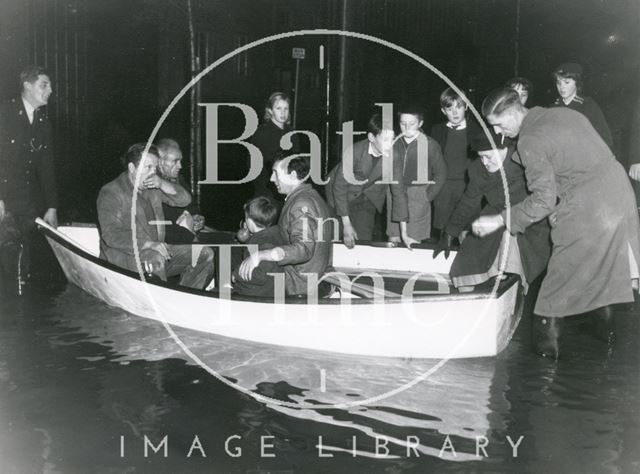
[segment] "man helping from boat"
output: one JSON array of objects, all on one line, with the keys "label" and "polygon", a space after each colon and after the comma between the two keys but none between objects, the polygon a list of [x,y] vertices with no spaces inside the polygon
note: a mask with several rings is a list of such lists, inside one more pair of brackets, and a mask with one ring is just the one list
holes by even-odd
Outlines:
[{"label": "man helping from boat", "polygon": [[[163,202],[175,206],[187,206],[191,200],[190,195],[178,183],[172,183],[161,178],[156,174],[159,152],[155,146],[150,146],[148,152],[144,153],[145,143],[138,143],[129,148],[124,157],[126,169],[119,177],[102,187],[97,200],[97,205],[100,233],[100,256],[109,262],[132,271],[138,271],[133,246],[137,246],[141,263],[144,270],[166,281],[167,277],[180,275],[180,285],[201,289],[211,280],[213,269],[213,250],[209,248],[201,248],[195,266],[192,265],[194,247],[190,245],[173,245],[165,243],[165,219],[162,207]],[[132,227],[132,212],[135,220],[135,228]]]},{"label": "man helping from boat", "polygon": [[[487,136],[481,128],[475,126],[473,132],[469,137],[470,146],[479,156],[468,168],[469,182],[461,199],[456,206],[441,235],[434,257],[444,250],[446,259],[448,258],[452,240],[463,232],[478,216],[497,214],[506,209],[505,190],[500,170],[503,170],[509,197],[509,205],[514,206],[528,196],[524,168],[517,162],[519,158],[513,142],[496,133],[491,133],[496,149],[494,149]],[[544,219],[531,225],[522,233],[511,235],[505,227],[502,232],[496,232],[482,237],[472,234],[467,236],[463,241],[451,267],[450,273],[453,283],[460,291],[471,290],[475,286],[499,274],[501,267],[504,272],[519,274],[526,293],[529,284],[545,269],[551,251],[549,222]],[[507,251],[506,261],[503,268],[502,259]],[[481,208],[483,201],[487,204]]]},{"label": "man helping from boat", "polygon": [[310,170],[309,158],[295,154],[294,156],[277,158],[273,165],[271,179],[280,194],[285,195],[285,202],[278,223],[281,236],[285,244],[269,250],[261,250],[243,261],[239,269],[239,276],[245,280],[251,279],[254,269],[263,261],[273,261],[284,267],[286,294],[291,296],[306,295],[315,289],[315,285],[308,280],[311,274],[319,280],[325,272],[332,259],[332,240],[334,236],[334,220],[326,202],[310,184],[306,183]]}]

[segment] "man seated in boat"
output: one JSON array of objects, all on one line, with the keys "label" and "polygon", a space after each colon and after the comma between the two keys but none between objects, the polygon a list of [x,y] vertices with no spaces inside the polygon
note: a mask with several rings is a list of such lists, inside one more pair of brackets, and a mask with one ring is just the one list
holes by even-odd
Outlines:
[{"label": "man seated in boat", "polygon": [[[478,153],[479,158],[472,162],[468,169],[469,182],[461,198],[442,233],[434,258],[443,250],[448,258],[452,240],[460,235],[470,223],[475,235],[478,226],[482,224],[482,216],[497,214],[506,208],[504,187],[500,170],[504,171],[508,189],[510,205],[512,206],[522,201],[528,194],[525,177],[524,168],[518,163],[519,159],[514,143],[491,130],[491,135],[497,149],[493,147],[484,131],[478,127],[469,137],[471,149]],[[499,274],[503,252],[508,252],[504,272],[519,274],[525,290],[528,286],[546,267],[551,251],[549,222],[545,219],[514,236],[506,230],[481,237],[471,234],[464,238],[450,270],[453,284],[461,291],[470,291],[475,286]],[[483,199],[487,204],[481,209]],[[511,237],[506,244],[507,235]]]},{"label": "man seated in boat", "polygon": [[[138,143],[129,148],[124,157],[126,170],[114,180],[103,186],[98,196],[97,205],[100,234],[100,257],[116,265],[132,271],[138,271],[133,245],[137,246],[142,267],[146,271],[166,281],[167,277],[180,275],[180,285],[202,289],[212,276],[213,268],[213,252],[211,248],[202,248],[197,258],[192,257],[192,245],[174,245],[165,243],[165,221],[162,204],[166,203],[176,206],[187,206],[191,200],[189,193],[178,184],[167,181],[159,177],[156,172],[159,152],[155,146],[151,145],[148,152],[144,153],[145,143]],[[135,219],[135,243],[133,240],[132,211]],[[196,262],[194,267],[191,260]]]},{"label": "man seated in boat", "polygon": [[[166,203],[162,204],[165,220],[172,222],[165,226],[165,242],[172,244],[187,244],[198,242],[198,232],[204,228],[205,220],[193,200],[189,205],[176,207]],[[174,139],[164,138],[159,140],[157,146],[159,153],[158,173],[162,179],[179,185],[186,190],[188,186],[181,174],[183,156],[179,145]]]},{"label": "man seated in boat", "polygon": [[263,250],[244,260],[239,269],[239,277],[249,281],[255,268],[263,261],[277,262],[284,269],[286,294],[292,296],[306,295],[311,291],[318,291],[313,281],[308,281],[311,274],[320,279],[330,264],[332,257],[332,240],[334,236],[334,224],[328,205],[306,180],[309,176],[310,166],[309,158],[305,156],[296,155],[277,158],[273,165],[271,179],[280,194],[285,195],[285,202],[279,218],[278,225],[284,244],[269,250]]},{"label": "man seated in boat", "polygon": [[[282,238],[279,227],[275,225],[278,215],[278,209],[269,198],[261,196],[250,200],[244,205],[245,218],[242,227],[237,234],[237,240],[248,245],[257,245],[259,251],[270,250],[277,246],[281,246],[286,243]],[[283,272],[283,268],[274,261],[263,260],[254,270],[250,279],[245,281],[236,270],[233,276],[234,282],[233,289],[234,293],[250,296],[261,296],[270,297],[274,295],[275,282],[273,274]],[[250,256],[248,247],[244,252],[244,260]]]}]

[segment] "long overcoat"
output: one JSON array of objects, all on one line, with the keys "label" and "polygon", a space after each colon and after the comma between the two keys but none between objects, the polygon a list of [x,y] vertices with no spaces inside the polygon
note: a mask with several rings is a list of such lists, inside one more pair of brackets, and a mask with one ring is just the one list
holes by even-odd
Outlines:
[{"label": "long overcoat", "polygon": [[518,148],[531,194],[521,202],[510,208],[510,232],[521,232],[530,225],[553,213],[557,216],[550,232],[553,246],[546,275],[542,283],[535,309],[540,316],[561,317],[586,312],[607,305],[633,301],[632,276],[637,270],[640,254],[639,220],[629,179],[609,148],[585,116],[567,108],[546,108],[536,107],[530,110],[523,120],[518,141]]}]

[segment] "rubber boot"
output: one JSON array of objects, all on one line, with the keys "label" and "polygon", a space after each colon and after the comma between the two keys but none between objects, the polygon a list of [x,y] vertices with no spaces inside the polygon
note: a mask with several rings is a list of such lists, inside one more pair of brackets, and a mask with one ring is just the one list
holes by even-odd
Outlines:
[{"label": "rubber boot", "polygon": [[615,321],[613,311],[611,306],[605,306],[592,312],[592,323],[591,328],[593,336],[600,340],[609,344],[614,344],[616,336],[615,327]]},{"label": "rubber boot", "polygon": [[559,339],[563,322],[562,318],[554,318],[532,315],[532,351],[543,357],[547,357],[557,361],[559,354]]}]

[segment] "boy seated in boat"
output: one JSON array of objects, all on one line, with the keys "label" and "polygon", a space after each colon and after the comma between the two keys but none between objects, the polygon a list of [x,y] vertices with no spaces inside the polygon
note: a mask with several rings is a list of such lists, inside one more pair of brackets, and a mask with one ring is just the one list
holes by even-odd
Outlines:
[{"label": "boy seated in boat", "polygon": [[[242,227],[238,233],[237,240],[248,245],[257,245],[260,252],[272,249],[285,243],[280,234],[280,230],[276,223],[278,208],[267,198],[262,196],[250,200],[244,206],[245,219]],[[234,284],[233,291],[239,294],[251,296],[262,296],[269,297],[274,295],[274,278],[273,273],[282,273],[283,269],[276,262],[263,260],[254,270],[249,280],[244,280],[236,270],[233,275]],[[245,249],[243,259],[250,258],[250,249]]]},{"label": "boy seated in boat", "polygon": [[[452,240],[471,224],[474,234],[469,234],[463,241],[450,269],[453,284],[461,291],[471,291],[473,287],[499,274],[503,253],[508,252],[504,272],[519,274],[526,293],[529,284],[546,268],[551,249],[549,224],[546,219],[529,226],[524,232],[513,236],[506,230],[481,237],[477,237],[478,226],[484,225],[482,216],[497,214],[506,208],[504,187],[500,170],[503,170],[508,188],[510,206],[520,203],[528,194],[523,166],[518,163],[519,159],[514,143],[490,130],[497,149],[493,147],[484,131],[478,127],[470,137],[470,147],[478,153],[479,158],[472,162],[468,169],[469,182],[461,198],[443,230],[434,258],[443,250],[447,259]],[[486,203],[481,209],[483,198]]]},{"label": "boy seated in boat", "polygon": [[305,296],[311,291],[316,291],[318,287],[312,278],[320,279],[327,269],[332,259],[332,239],[337,237],[334,233],[334,223],[328,205],[307,181],[310,171],[310,162],[308,157],[303,155],[295,155],[288,157],[278,157],[273,165],[271,178],[280,194],[286,195],[285,202],[278,221],[278,225],[284,244],[269,250],[263,250],[244,260],[240,266],[238,273],[245,280],[250,280],[254,269],[263,261],[277,262],[283,269],[285,277],[285,291],[288,296]]},{"label": "boy seated in boat", "polygon": [[[173,245],[165,243],[164,215],[162,204],[167,203],[174,206],[187,206],[191,200],[189,194],[178,184],[164,180],[156,174],[159,153],[156,147],[151,145],[145,154],[146,143],[138,143],[130,147],[124,157],[126,169],[119,177],[102,187],[97,200],[97,206],[100,234],[100,256],[109,262],[131,271],[138,272],[138,265],[134,250],[134,244],[139,252],[140,263],[145,272],[152,274],[166,281],[167,277],[180,275],[180,285],[202,289],[211,278],[213,273],[213,250],[209,248],[202,248],[194,265],[191,245]],[[132,223],[132,216],[135,221],[135,235]]]}]

